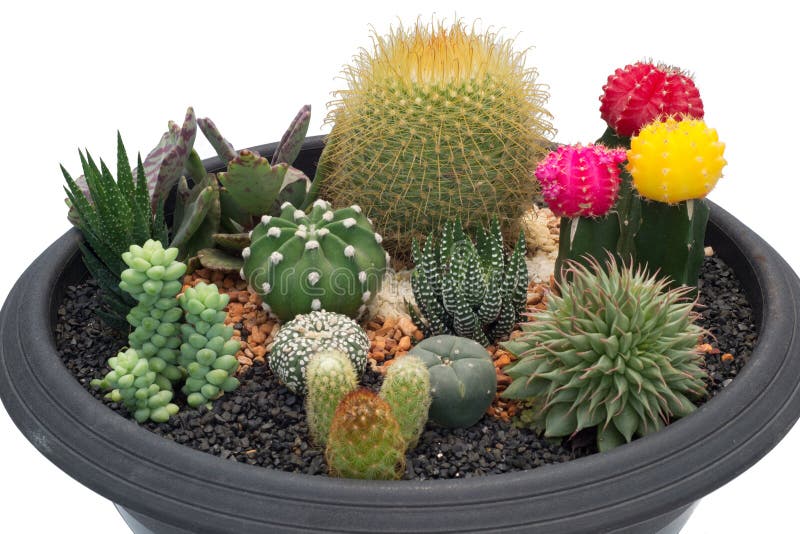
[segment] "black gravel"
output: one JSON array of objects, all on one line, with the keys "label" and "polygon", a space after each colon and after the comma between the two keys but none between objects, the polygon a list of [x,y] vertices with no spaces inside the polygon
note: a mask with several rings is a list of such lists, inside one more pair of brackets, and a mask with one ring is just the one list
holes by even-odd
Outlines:
[{"label": "black gravel", "polygon": [[[144,427],[175,442],[234,461],[288,471],[315,475],[327,473],[323,452],[310,444],[304,413],[303,401],[278,383],[267,366],[254,366],[242,380],[241,388],[215,402],[212,410],[188,408],[179,392],[176,399],[182,410],[166,424],[145,423]],[[521,429],[485,415],[479,422],[469,428],[450,430],[429,424],[416,448],[407,453],[405,479],[462,478],[529,469],[546,464],[563,462],[596,452],[592,430],[582,432],[570,441],[548,440],[527,429]],[[733,272],[718,258],[706,258],[701,276],[699,303],[700,323],[713,337],[708,340],[720,352],[707,355],[709,399],[728,384],[747,362],[757,339],[757,332],[751,308]],[[89,385],[90,380],[106,373],[105,361],[125,345],[125,339],[104,326],[93,314],[99,303],[95,282],[90,281],[69,288],[59,312],[56,330],[57,345],[65,365],[94,396],[124,416],[129,416],[123,406],[108,401]],[[380,386],[381,376],[368,370],[362,381],[363,385],[376,389]]]}]

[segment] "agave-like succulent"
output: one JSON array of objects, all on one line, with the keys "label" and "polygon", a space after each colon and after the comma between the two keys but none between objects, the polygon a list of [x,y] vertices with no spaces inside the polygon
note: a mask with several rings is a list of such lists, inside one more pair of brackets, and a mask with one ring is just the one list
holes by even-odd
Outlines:
[{"label": "agave-like succulent", "polygon": [[605,270],[595,261],[588,267],[573,262],[570,266],[570,282],[560,284],[560,295],[553,294],[548,297],[546,309],[536,315],[534,321],[523,325],[524,335],[502,345],[519,358],[506,372],[514,379],[502,396],[530,401],[528,420],[550,437],[570,436],[583,429],[598,426],[597,443],[601,451],[632,441],[633,435],[644,435],[659,429],[672,418],[685,416],[696,408],[690,399],[705,395],[701,357],[696,348],[702,329],[696,325],[692,299],[686,298],[691,289],[683,287],[666,291],[667,281],[628,266],[618,266],[610,256]]}]

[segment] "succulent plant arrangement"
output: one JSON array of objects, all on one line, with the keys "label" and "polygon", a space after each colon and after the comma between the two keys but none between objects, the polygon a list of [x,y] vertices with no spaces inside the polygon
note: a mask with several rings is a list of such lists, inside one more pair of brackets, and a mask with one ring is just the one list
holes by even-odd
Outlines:
[{"label": "succulent plant arrangement", "polygon": [[[703,121],[703,104],[691,77],[674,68],[642,61],[615,71],[604,86],[600,111],[609,128],[596,143],[552,147],[546,93],[511,42],[458,23],[417,25],[376,37],[374,50],[362,52],[344,73],[349,88],[338,93],[328,119],[332,126],[313,182],[294,166],[309,127],[310,107],[300,109],[269,160],[251,149],[236,150],[209,118],[198,119],[189,107],[182,127],[171,122],[157,147],[132,170],[120,138],[116,182],[104,163],[81,153],[83,176],[75,180],[64,170],[71,220],[85,234],[84,261],[105,295],[107,321],[133,328],[126,348],[108,362],[111,372],[92,383],[129,408],[137,421],[167,422],[185,399],[173,399],[173,386],[180,383],[188,407],[213,409],[214,401],[239,386],[237,353],[242,345],[226,322],[229,298],[217,285],[200,283],[180,291],[187,266],[238,274],[279,328],[267,350],[269,370],[291,393],[304,396],[307,430],[317,446],[324,448],[330,474],[342,477],[392,479],[402,475],[406,451],[416,445],[428,421],[445,428],[469,427],[479,422],[497,396],[498,381],[490,350],[499,345],[517,359],[507,370],[512,380],[502,396],[525,403],[519,422],[551,438],[567,438],[596,427],[598,449],[607,450],[659,429],[671,420],[689,414],[705,393],[703,363],[695,348],[703,332],[694,322],[692,295],[702,260],[708,204],[703,200],[722,174],[724,145]],[[358,387],[367,368],[371,337],[357,321],[368,320],[369,303],[380,291],[392,261],[413,263],[407,314],[423,334],[405,355],[386,365],[379,392]],[[526,314],[529,282],[526,241],[518,223],[538,192],[561,223],[555,287],[542,312]],[[221,173],[208,173],[193,146],[199,128],[227,167]],[[164,207],[174,190],[174,210],[165,218]]]}]

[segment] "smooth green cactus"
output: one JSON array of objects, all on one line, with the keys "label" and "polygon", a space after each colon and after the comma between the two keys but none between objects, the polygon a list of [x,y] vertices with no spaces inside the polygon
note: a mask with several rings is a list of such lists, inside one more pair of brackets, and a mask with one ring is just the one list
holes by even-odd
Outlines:
[{"label": "smooth green cactus", "polygon": [[551,437],[569,436],[585,428],[598,427],[597,444],[602,451],[631,441],[634,435],[644,435],[660,429],[667,420],[688,415],[696,408],[691,399],[705,395],[704,372],[696,346],[703,330],[694,323],[693,302],[685,297],[691,290],[687,286],[667,291],[667,280],[647,275],[642,268],[620,267],[611,256],[604,268],[596,263],[590,267],[572,262],[569,282],[560,284],[560,294],[553,293],[548,296],[546,309],[537,314],[535,320],[523,326],[524,335],[502,345],[519,359],[505,370],[514,380],[503,393],[503,397],[531,401],[527,419]]},{"label": "smooth green cactus", "polygon": [[364,330],[353,320],[341,314],[324,311],[315,311],[298,317],[282,326],[275,338],[268,362],[271,370],[286,387],[295,393],[306,394],[306,367],[314,354],[324,350],[336,350],[346,353],[359,378],[366,368],[369,340]]},{"label": "smooth green cactus", "polygon": [[432,401],[429,412],[429,418],[440,425],[451,428],[471,426],[479,420],[491,404],[497,392],[497,379],[491,356],[484,347],[470,339],[447,335],[441,335],[425,339],[414,347],[406,356],[417,356],[429,369]]},{"label": "smooth green cactus", "polygon": [[401,432],[408,447],[415,447],[426,423],[431,402],[431,383],[428,368],[419,357],[406,355],[392,364],[388,369],[380,390],[380,395],[390,406],[394,415],[400,426]]},{"label": "smooth green cactus", "polygon": [[183,376],[178,366],[178,348],[181,342],[178,324],[183,314],[176,298],[182,287],[180,280],[186,271],[186,265],[175,260],[179,251],[174,248],[164,249],[160,242],[148,239],[143,246],[133,245],[121,256],[128,268],[122,272],[119,287],[134,298],[139,303],[130,310],[126,320],[135,328],[129,335],[128,339],[131,350],[109,359],[109,365],[112,369],[103,380],[94,380],[92,385],[106,389],[115,388],[108,396],[117,401],[122,400],[140,422],[149,418],[157,422],[163,422],[178,409],[167,408],[172,397],[171,384]]},{"label": "smooth green cactus", "polygon": [[169,381],[160,375],[154,359],[149,360],[138,353],[137,349],[129,348],[108,360],[108,365],[113,369],[101,380],[95,379],[90,383],[94,387],[113,390],[105,396],[115,402],[121,402],[132,412],[135,419],[139,422],[143,422],[149,419],[161,423],[166,422],[170,416],[178,412],[178,406],[171,402],[173,395]]},{"label": "smooth green cactus", "polygon": [[230,300],[228,294],[220,294],[216,285],[201,283],[187,289],[178,299],[184,311],[187,324],[181,325],[181,331],[184,342],[180,346],[179,364],[186,369],[188,376],[182,390],[187,396],[187,403],[194,408],[220,397],[223,393],[232,391],[239,386],[239,381],[233,376],[238,366],[235,356],[240,347],[240,342],[232,339],[233,327],[223,325],[227,313],[223,310]]},{"label": "smooth green cactus", "polygon": [[520,234],[515,250],[508,259],[504,255],[499,223],[495,219],[489,229],[480,229],[476,246],[467,236],[459,223],[446,223],[440,233],[428,235],[423,249],[415,240],[413,248],[414,271],[411,278],[412,286],[419,313],[410,305],[409,311],[417,326],[428,335],[452,334],[473,339],[486,346],[508,336],[524,310],[529,279],[525,259],[525,235]]},{"label": "smooth green cactus", "polygon": [[358,379],[354,368],[347,355],[339,350],[324,350],[313,355],[308,363],[306,373],[307,393],[305,405],[308,428],[316,444],[322,446],[326,444],[328,435],[335,410],[343,398],[357,387]]},{"label": "smooth green cactus", "polygon": [[357,205],[333,211],[327,201],[317,200],[309,215],[288,203],[284,205],[280,217],[263,216],[261,223],[252,231],[252,244],[241,252],[244,262],[242,276],[264,301],[265,309],[286,322],[299,314],[320,310],[340,313],[353,317],[360,316],[366,309],[366,305],[379,289],[385,273],[388,257],[381,245],[382,238],[374,232],[371,225]]},{"label": "smooth green cactus", "polygon": [[346,395],[336,409],[329,433],[325,454],[330,474],[340,477],[366,479],[388,480],[398,478],[402,472],[405,462],[406,441],[388,403],[371,390],[361,388]]}]

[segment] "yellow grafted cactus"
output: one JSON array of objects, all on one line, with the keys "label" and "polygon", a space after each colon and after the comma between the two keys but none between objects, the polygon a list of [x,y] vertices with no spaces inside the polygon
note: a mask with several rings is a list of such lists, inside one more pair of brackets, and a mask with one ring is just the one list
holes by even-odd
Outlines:
[{"label": "yellow grafted cactus", "polygon": [[530,204],[537,186],[532,174],[538,161],[546,152],[546,136],[553,134],[548,112],[543,108],[548,96],[543,86],[536,83],[537,70],[525,66],[525,52],[514,52],[511,42],[491,32],[480,33],[458,21],[448,27],[440,22],[395,28],[386,36],[373,35],[373,51],[362,50],[343,74],[348,88],[336,93],[327,122],[334,125],[327,141],[317,177],[321,194],[337,206],[360,205],[385,239],[384,245],[391,253],[408,255],[413,237],[420,238],[437,229],[443,221],[460,218],[467,228],[487,223],[493,215],[499,214],[506,237]]},{"label": "yellow grafted cactus", "polygon": [[725,145],[719,141],[716,130],[708,127],[703,120],[671,117],[664,122],[657,121],[648,125],[631,139],[627,168],[632,177],[633,185],[641,196],[649,199],[671,204],[687,200],[703,198],[711,191],[721,176],[726,162],[723,156]]}]

